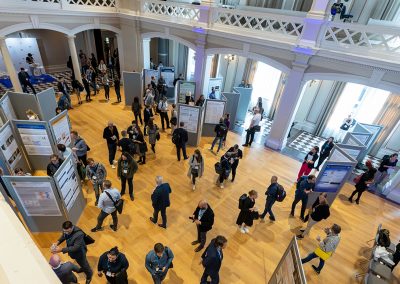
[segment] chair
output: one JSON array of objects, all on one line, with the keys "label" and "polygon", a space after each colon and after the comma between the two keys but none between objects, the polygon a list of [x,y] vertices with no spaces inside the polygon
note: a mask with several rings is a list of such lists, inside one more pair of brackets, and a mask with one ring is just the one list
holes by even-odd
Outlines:
[{"label": "chair", "polygon": [[371,273],[368,273],[364,279],[364,284],[388,284],[389,282]]},{"label": "chair", "polygon": [[387,266],[378,261],[372,260],[371,261],[369,265],[369,272],[373,273],[375,275],[380,276],[380,278],[382,278],[390,282],[392,278],[392,273],[391,269]]}]

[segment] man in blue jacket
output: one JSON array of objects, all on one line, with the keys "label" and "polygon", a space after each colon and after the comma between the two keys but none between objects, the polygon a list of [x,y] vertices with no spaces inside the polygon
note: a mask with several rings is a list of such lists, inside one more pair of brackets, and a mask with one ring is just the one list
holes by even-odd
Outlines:
[{"label": "man in blue jacket", "polygon": [[153,217],[150,217],[150,220],[155,224],[157,224],[159,211],[160,213],[161,211],[162,220],[162,224],[157,225],[166,229],[167,221],[166,212],[166,208],[170,206],[170,202],[169,195],[172,192],[170,187],[168,183],[163,183],[163,177],[161,176],[157,176],[156,179],[156,187],[151,195],[152,205],[154,209]]},{"label": "man in blue jacket", "polygon": [[153,250],[152,250],[146,255],[145,262],[145,267],[150,273],[152,277],[155,284],[160,284],[165,278],[168,272],[169,268],[172,268],[172,263],[174,256],[171,250],[167,247],[160,243],[156,243]]},{"label": "man in blue jacket", "polygon": [[[202,275],[200,284],[205,284],[209,283],[214,284],[219,284],[219,270],[220,270],[223,258],[223,249],[226,248],[227,243],[227,239],[223,236],[220,235],[213,239],[210,243],[206,250],[202,255],[202,264],[205,269]],[[209,277],[211,278],[211,282],[208,282],[207,279]]]},{"label": "man in blue jacket", "polygon": [[307,175],[309,176],[304,176],[299,179],[297,188],[295,192],[295,198],[292,204],[292,206],[290,216],[294,218],[294,216],[295,207],[300,200],[302,203],[300,217],[304,222],[304,216],[308,200],[308,194],[314,190],[316,178],[315,175]]},{"label": "man in blue jacket", "polygon": [[272,207],[275,202],[277,199],[278,190],[279,186],[277,182],[278,180],[277,176],[272,176],[271,179],[271,183],[267,190],[265,193],[266,197],[267,195],[266,202],[266,203],[264,211],[261,215],[260,218],[261,218],[261,222],[265,222],[264,218],[268,212],[270,214],[269,218],[271,221],[275,221],[275,217],[272,211]]}]

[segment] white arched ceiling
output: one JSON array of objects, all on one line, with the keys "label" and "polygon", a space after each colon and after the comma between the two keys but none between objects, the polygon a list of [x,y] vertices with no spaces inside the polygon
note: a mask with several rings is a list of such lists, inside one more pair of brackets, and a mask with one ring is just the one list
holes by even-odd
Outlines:
[{"label": "white arched ceiling", "polygon": [[111,31],[117,34],[121,34],[121,30],[120,29],[110,25],[104,24],[87,24],[75,28],[71,30],[71,34],[74,35],[87,30],[99,29]]},{"label": "white arched ceiling", "polygon": [[142,40],[147,39],[156,38],[160,38],[172,40],[180,43],[194,50],[196,50],[196,45],[186,40],[176,36],[164,33],[158,32],[148,32],[150,33],[145,33],[141,34]]},{"label": "white arched ceiling", "polygon": [[4,37],[10,34],[21,31],[31,29],[45,29],[59,32],[67,35],[71,35],[70,30],[64,27],[53,24],[41,23],[40,22],[38,26],[35,26],[31,23],[19,23],[21,24],[17,24],[10,26],[6,27],[0,30],[0,37]]}]

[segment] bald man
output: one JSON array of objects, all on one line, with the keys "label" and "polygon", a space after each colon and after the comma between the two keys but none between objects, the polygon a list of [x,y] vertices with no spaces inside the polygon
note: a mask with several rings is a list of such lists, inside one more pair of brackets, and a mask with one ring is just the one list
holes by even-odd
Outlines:
[{"label": "bald man", "polygon": [[63,284],[76,283],[78,283],[77,278],[73,272],[79,273],[81,272],[79,267],[70,262],[68,262],[62,263],[60,258],[58,254],[53,254],[50,259],[49,263],[52,267],[53,270]]},{"label": "bald man", "polygon": [[109,121],[107,127],[104,129],[103,134],[103,138],[106,139],[109,153],[109,160],[110,166],[114,169],[116,168],[114,164],[115,162],[115,157],[117,149],[117,147],[119,139],[119,135],[117,127],[114,125],[112,121]]},{"label": "bald man", "polygon": [[201,200],[198,204],[198,205],[191,218],[196,225],[197,227],[197,240],[193,241],[192,245],[200,244],[199,245],[195,250],[195,252],[198,252],[204,248],[206,241],[206,236],[207,232],[211,230],[214,223],[214,213],[210,206],[209,205],[206,200]]}]

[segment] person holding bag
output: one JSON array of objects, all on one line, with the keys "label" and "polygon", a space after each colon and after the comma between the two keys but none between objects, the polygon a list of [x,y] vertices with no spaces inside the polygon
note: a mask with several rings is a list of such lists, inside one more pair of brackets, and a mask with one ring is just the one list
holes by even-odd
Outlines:
[{"label": "person holding bag", "polygon": [[306,263],[315,258],[319,257],[320,261],[318,267],[312,265],[313,269],[318,275],[322,269],[324,265],[326,260],[331,257],[333,253],[336,249],[340,241],[340,236],[341,228],[338,224],[333,224],[331,228],[327,228],[324,230],[327,235],[325,239],[321,241],[320,235],[316,239],[319,243],[319,245],[314,252],[310,253],[307,257],[302,259],[302,264]]},{"label": "person holding bag", "polygon": [[118,247],[114,247],[101,255],[99,259],[98,266],[98,277],[102,277],[104,272],[108,284],[128,284],[128,279],[127,270],[129,266],[129,263],[125,255],[118,250]]},{"label": "person holding bag", "polygon": [[364,172],[361,176],[357,177],[355,188],[356,188],[348,199],[351,203],[353,202],[353,198],[356,193],[358,194],[356,200],[356,204],[359,204],[360,199],[363,192],[368,189],[369,185],[373,183],[375,174],[377,171],[373,166],[371,160],[367,160],[365,164],[368,168],[366,172]]},{"label": "person holding bag", "polygon": [[204,170],[204,160],[199,149],[194,150],[194,154],[190,157],[189,162],[189,170],[187,176],[192,179],[193,190],[195,190],[196,179],[198,176],[198,178],[202,177]]}]

